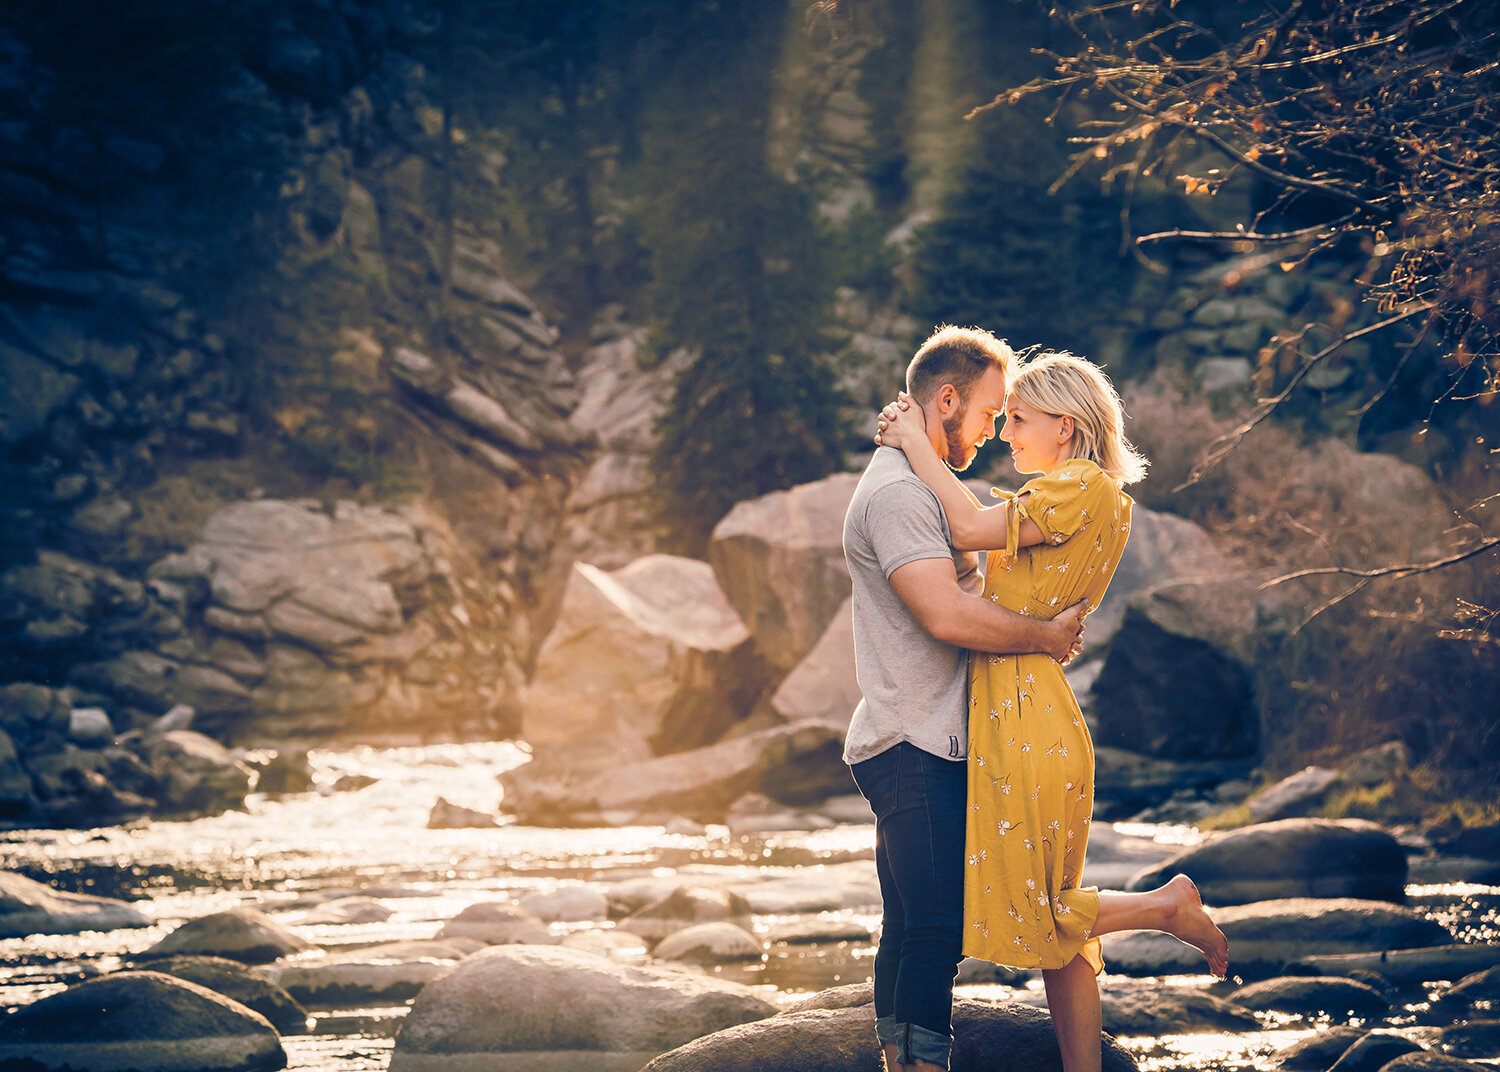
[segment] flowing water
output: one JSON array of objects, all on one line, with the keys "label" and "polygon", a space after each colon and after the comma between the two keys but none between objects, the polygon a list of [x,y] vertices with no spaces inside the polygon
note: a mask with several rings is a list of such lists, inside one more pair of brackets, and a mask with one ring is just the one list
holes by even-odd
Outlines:
[{"label": "flowing water", "polygon": [[[151,821],[124,828],[0,832],[0,866],[63,888],[130,900],[156,921],[152,927],[75,935],[0,940],[0,1008],[13,1009],[89,976],[119,968],[186,920],[238,905],[255,905],[327,951],[433,935],[445,921],[475,902],[507,900],[579,880],[604,890],[628,880],[671,879],[743,886],[794,878],[815,889],[821,876],[847,887],[853,873],[872,881],[873,825],[861,823],[735,839],[723,826],[676,834],[660,828],[550,829],[506,825],[491,829],[428,830],[426,820],[437,797],[481,811],[496,812],[501,794],[496,776],[526,760],[526,751],[507,742],[313,751],[310,758],[318,791],[276,799],[250,798],[247,811],[184,822]],[[798,904],[794,895],[783,910],[756,915],[755,927],[770,944],[763,962],[704,969],[752,986],[783,1005],[831,985],[868,980],[874,945],[863,938],[807,944],[774,941],[778,930],[809,919],[866,933],[877,927],[879,911],[867,898],[838,907]],[[314,1009],[311,1033],[284,1038],[291,1068],[324,1072],[383,1070],[407,1005],[390,1007]],[[1268,1016],[1261,1031],[1123,1039],[1147,1072],[1170,1068],[1235,1069],[1268,1067],[1267,1057],[1317,1026]],[[1411,887],[1412,901],[1467,941],[1495,941],[1500,931],[1500,888],[1435,884]],[[395,909],[389,919],[377,924],[299,923],[304,912],[327,895],[358,890]],[[958,992],[980,998],[1040,1000],[1039,982],[1023,986],[963,985]],[[1191,829],[1135,826],[1126,832],[1173,847],[1196,836]],[[1425,992],[1402,994],[1404,1022],[1420,1033]],[[332,789],[350,776],[370,782],[360,789]],[[554,931],[594,928],[599,924],[553,924]],[[1201,977],[1170,982],[1208,983]]]}]

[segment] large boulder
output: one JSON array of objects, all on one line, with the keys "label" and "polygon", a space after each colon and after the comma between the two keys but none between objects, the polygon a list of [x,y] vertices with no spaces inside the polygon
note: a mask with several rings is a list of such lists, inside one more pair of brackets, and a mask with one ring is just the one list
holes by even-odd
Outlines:
[{"label": "large boulder", "polygon": [[709,964],[733,961],[758,960],[764,957],[763,943],[745,928],[728,922],[708,922],[685,927],[665,937],[651,952],[656,960]]},{"label": "large boulder", "polygon": [[1135,815],[1143,810],[1160,804],[1185,791],[1206,792],[1226,781],[1246,773],[1252,764],[1250,760],[1206,760],[1181,762],[1159,758],[1105,745],[1097,745],[1095,751],[1095,820],[1118,821]]},{"label": "large boulder", "polygon": [[1087,619],[1086,648],[1106,644],[1113,638],[1123,619],[1127,605],[1137,596],[1169,583],[1191,579],[1223,577],[1230,569],[1229,559],[1216,546],[1207,531],[1192,521],[1137,504],[1132,512],[1130,535],[1105,597]]},{"label": "large boulder", "polygon": [[38,934],[74,934],[89,931],[104,931],[125,927],[142,927],[151,925],[152,921],[138,910],[125,902],[103,897],[57,890],[13,872],[0,871],[0,938],[27,937]]},{"label": "large boulder", "polygon": [[302,1033],[308,1029],[308,1013],[286,989],[244,965],[223,958],[204,956],[180,956],[150,963],[151,970],[182,979],[218,993],[262,1015],[282,1034]]},{"label": "large boulder", "polygon": [[537,761],[502,774],[503,809],[531,825],[589,825],[631,821],[642,815],[679,814],[704,822],[720,822],[732,804],[749,792],[760,792],[785,804],[802,805],[849,792],[853,782],[842,760],[842,733],[833,727],[813,722],[782,726],[730,738],[705,747],[628,764],[591,775]]},{"label": "large boulder", "polygon": [[505,1068],[565,1067],[581,1071],[637,1068],[662,1052],[709,1033],[771,1015],[776,1008],[748,988],[680,969],[625,965],[575,948],[506,946],[476,952],[423,988],[401,1028],[391,1057],[390,1072],[449,1072],[476,1067]]},{"label": "large boulder", "polygon": [[1254,699],[1251,646],[1256,620],[1256,578],[1233,576],[1165,584],[1130,601],[1093,689],[1094,712],[1098,720],[1096,744],[1182,761],[1255,756],[1260,744],[1259,717]]},{"label": "large boulder", "polygon": [[290,954],[310,951],[315,947],[253,908],[239,907],[187,921],[140,955],[144,957],[183,955],[215,956],[249,964],[266,963]]},{"label": "large boulder", "polygon": [[1358,1018],[1366,1021],[1383,1017],[1389,1009],[1389,1000],[1372,986],[1354,980],[1337,977],[1318,977],[1296,976],[1270,979],[1239,988],[1231,993],[1230,998],[1234,1003],[1251,1010],[1284,1012],[1313,1017]]},{"label": "large boulder", "polygon": [[771,697],[771,706],[780,717],[789,722],[808,720],[847,730],[851,715],[862,698],[862,693],[856,677],[852,625],[852,600],[846,599],[840,606],[812,649],[783,680]]},{"label": "large boulder", "polygon": [[1288,819],[1231,830],[1136,875],[1127,888],[1134,890],[1152,889],[1179,872],[1188,875],[1198,886],[1207,903],[1223,905],[1292,897],[1348,897],[1402,902],[1408,869],[1405,851],[1394,837],[1375,824],[1359,820]]},{"label": "large boulder", "polygon": [[10,735],[0,727],[0,820],[12,818],[24,814],[34,803],[30,778],[20,760],[19,753]]},{"label": "large boulder", "polygon": [[454,941],[430,940],[386,943],[316,958],[297,958],[261,969],[267,978],[298,1001],[319,1007],[391,1004],[410,1000],[428,983],[470,952],[466,946]]},{"label": "large boulder", "polygon": [[531,912],[517,905],[503,902],[480,902],[468,906],[445,924],[438,934],[439,939],[473,938],[490,945],[515,944],[556,944],[559,940],[539,918]]},{"label": "large boulder", "polygon": [[151,765],[161,778],[160,803],[165,811],[173,814],[210,815],[241,808],[254,780],[254,773],[215,740],[191,730],[174,730],[150,736],[144,746]]},{"label": "large boulder", "polygon": [[584,562],[575,564],[564,594],[559,619],[539,651],[534,677],[524,696],[522,734],[535,750],[556,750],[579,768],[598,768],[703,745],[715,740],[752,705],[760,685],[749,643],[750,633],[723,595],[707,562],[653,553],[609,574]]},{"label": "large boulder", "polygon": [[[723,1030],[695,1040],[653,1060],[642,1072],[866,1072],[881,1067],[869,987],[849,986],[815,996],[813,1000],[771,1018]],[[1061,1059],[1048,1013],[1019,1003],[998,1005],[961,998],[954,1000],[953,1023],[955,1038],[950,1067],[953,1072],[1061,1072]],[[1107,1034],[1102,1040],[1103,1072],[1132,1072],[1135,1061]]]},{"label": "large boulder", "polygon": [[93,979],[24,1007],[0,1021],[0,1067],[82,1072],[258,1072],[283,1068],[287,1058],[274,1027],[261,1015],[209,989],[162,973],[118,972]]},{"label": "large boulder", "polygon": [[842,549],[843,521],[860,474],[840,473],[814,482],[739,503],[713,529],[709,557],[723,590],[754,636],[756,648],[775,668],[789,672],[811,650],[852,588]]},{"label": "large boulder", "polygon": [[[1416,910],[1377,901],[1296,898],[1251,903],[1212,910],[1213,918],[1229,940],[1231,967],[1236,974],[1267,975],[1307,957],[1425,948],[1452,943],[1452,936],[1442,924],[1427,918]],[[1128,932],[1104,937],[1104,954],[1112,970],[1140,976],[1202,971],[1203,958],[1197,950],[1161,932]]]},{"label": "large boulder", "polygon": [[655,944],[677,932],[705,923],[723,923],[747,929],[751,926],[751,905],[744,897],[728,891],[704,887],[680,886],[660,900],[642,907],[624,918],[617,925],[618,929],[635,934]]}]

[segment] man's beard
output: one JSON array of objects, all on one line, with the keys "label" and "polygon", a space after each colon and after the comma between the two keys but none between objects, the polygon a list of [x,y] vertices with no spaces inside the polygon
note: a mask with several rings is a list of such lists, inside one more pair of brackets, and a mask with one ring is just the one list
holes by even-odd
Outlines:
[{"label": "man's beard", "polygon": [[962,426],[967,408],[966,404],[943,420],[942,425],[946,447],[946,463],[956,471],[962,471],[966,469],[973,458],[975,452],[970,450],[970,445],[966,444],[962,436]]}]

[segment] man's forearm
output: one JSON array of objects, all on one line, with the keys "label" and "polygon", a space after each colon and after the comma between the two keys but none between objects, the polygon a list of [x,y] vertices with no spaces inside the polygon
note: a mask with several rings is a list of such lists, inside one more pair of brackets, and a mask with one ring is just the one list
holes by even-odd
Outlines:
[{"label": "man's forearm", "polygon": [[977,651],[1001,654],[1022,654],[1048,651],[1052,628],[1049,620],[1032,618],[1009,610],[981,597],[959,592],[950,602],[947,612],[939,616],[934,623],[934,638],[955,646]]}]

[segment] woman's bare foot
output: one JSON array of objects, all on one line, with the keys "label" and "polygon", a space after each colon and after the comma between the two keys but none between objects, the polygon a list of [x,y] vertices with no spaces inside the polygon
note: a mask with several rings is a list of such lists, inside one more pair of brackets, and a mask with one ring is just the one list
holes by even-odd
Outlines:
[{"label": "woman's bare foot", "polygon": [[1163,887],[1174,908],[1165,930],[1176,938],[1199,949],[1206,958],[1211,973],[1221,979],[1226,978],[1228,966],[1228,942],[1221,930],[1216,926],[1204,908],[1196,885],[1185,875],[1178,874]]}]

